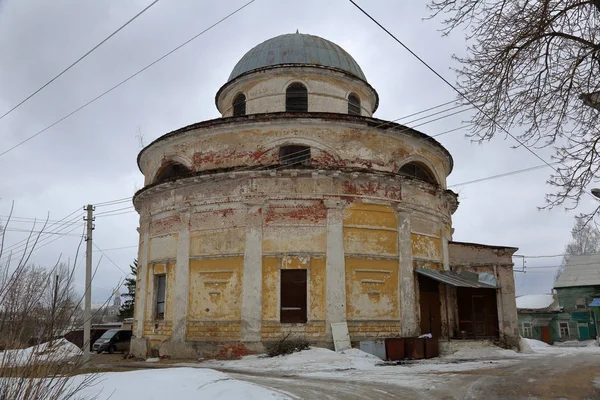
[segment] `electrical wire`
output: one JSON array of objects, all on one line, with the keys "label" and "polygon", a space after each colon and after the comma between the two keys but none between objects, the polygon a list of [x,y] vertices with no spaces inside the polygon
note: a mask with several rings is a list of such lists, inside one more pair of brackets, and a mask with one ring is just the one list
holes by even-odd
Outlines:
[{"label": "electrical wire", "polygon": [[108,36],[78,59],[73,63],[63,70],[57,75],[51,79],[16,105],[0,116],[0,120],[15,110],[49,85],[72,68],[97,49],[109,40],[119,32],[149,9],[160,0],[156,0],[150,4]]},{"label": "electrical wire", "polygon": [[124,84],[151,67],[191,42],[237,13],[257,0],[251,0],[242,6],[241,6],[218,21],[194,36],[176,47],[138,71],[87,102],[51,124],[42,129],[36,133],[19,142],[6,150],[0,153],[0,157],[33,139],[63,121],[90,105]]}]

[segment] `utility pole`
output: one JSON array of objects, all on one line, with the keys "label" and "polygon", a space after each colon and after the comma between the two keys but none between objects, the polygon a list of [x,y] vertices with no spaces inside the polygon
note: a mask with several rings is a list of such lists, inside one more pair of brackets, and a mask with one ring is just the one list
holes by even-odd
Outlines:
[{"label": "utility pole", "polygon": [[90,356],[91,326],[91,286],[92,264],[92,234],[94,227],[93,220],[94,222],[93,212],[96,208],[89,204],[83,208],[88,213],[84,219],[87,223],[86,248],[86,264],[85,287],[84,323],[84,335],[83,340],[84,364],[89,362]]}]

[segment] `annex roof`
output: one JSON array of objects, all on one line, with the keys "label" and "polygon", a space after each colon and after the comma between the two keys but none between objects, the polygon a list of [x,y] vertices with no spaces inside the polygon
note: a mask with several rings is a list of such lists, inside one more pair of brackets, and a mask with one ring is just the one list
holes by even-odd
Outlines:
[{"label": "annex roof", "polygon": [[590,286],[600,285],[600,254],[591,255],[573,256],[565,267],[555,283],[554,288]]}]

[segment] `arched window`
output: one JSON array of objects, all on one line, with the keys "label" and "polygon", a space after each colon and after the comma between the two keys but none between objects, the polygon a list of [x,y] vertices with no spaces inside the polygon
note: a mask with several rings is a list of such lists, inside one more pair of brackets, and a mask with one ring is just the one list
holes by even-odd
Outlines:
[{"label": "arched window", "polygon": [[186,177],[191,175],[191,171],[187,167],[182,164],[176,162],[172,162],[163,166],[156,175],[153,183],[159,183],[180,178]]},{"label": "arched window", "polygon": [[351,115],[361,115],[361,110],[360,99],[354,94],[350,94],[348,98],[348,114]]},{"label": "arched window", "polygon": [[407,163],[399,169],[399,174],[405,176],[416,179],[421,180],[433,184],[437,184],[436,180],[431,172],[425,167],[417,163]]},{"label": "arched window", "polygon": [[240,93],[234,98],[233,103],[233,115],[234,117],[238,116],[242,116],[246,115],[246,98],[244,94]]},{"label": "arched window", "polygon": [[311,154],[310,147],[306,146],[298,145],[288,145],[280,147],[279,152],[279,160],[280,164],[285,165],[310,165],[311,158]]},{"label": "arched window", "polygon": [[308,95],[307,90],[305,86],[299,83],[294,83],[289,86],[286,91],[286,106],[285,108],[286,112],[308,112]]}]

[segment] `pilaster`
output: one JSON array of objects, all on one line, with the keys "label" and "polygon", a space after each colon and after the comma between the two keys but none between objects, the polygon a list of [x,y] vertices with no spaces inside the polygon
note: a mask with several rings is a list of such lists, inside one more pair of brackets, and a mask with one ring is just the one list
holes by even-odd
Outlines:
[{"label": "pilaster", "polygon": [[244,201],[247,210],[243,276],[242,281],[241,340],[247,342],[259,342],[261,339],[262,321],[262,243],[263,237],[262,226],[263,222],[262,211],[265,204],[263,200]]},{"label": "pilaster", "polygon": [[177,253],[177,257],[175,273],[175,284],[173,310],[173,318],[172,339],[176,342],[181,342],[185,341],[187,325],[187,311],[189,295],[189,268],[190,246],[190,214],[187,210],[183,210],[180,214],[180,227],[178,232]]},{"label": "pilaster", "polygon": [[330,323],[346,322],[346,295],[345,262],[343,227],[343,217],[344,201],[332,200],[324,200],[324,204],[327,209],[326,269],[326,300],[327,332],[331,332]]},{"label": "pilaster", "polygon": [[136,325],[134,334],[138,338],[142,338],[143,334],[144,321],[145,317],[145,311],[147,299],[147,287],[149,243],[150,238],[149,231],[149,224],[146,224],[142,227],[141,232],[142,240],[140,244],[141,248],[140,250],[137,274],[139,278],[136,290],[138,294],[135,306],[135,315]]},{"label": "pilaster", "polygon": [[410,214],[403,209],[399,209],[398,216],[398,234],[399,266],[399,305],[401,324],[401,336],[406,337],[415,335],[419,332],[417,314],[419,310],[416,303],[414,273],[412,255],[412,247]]}]

